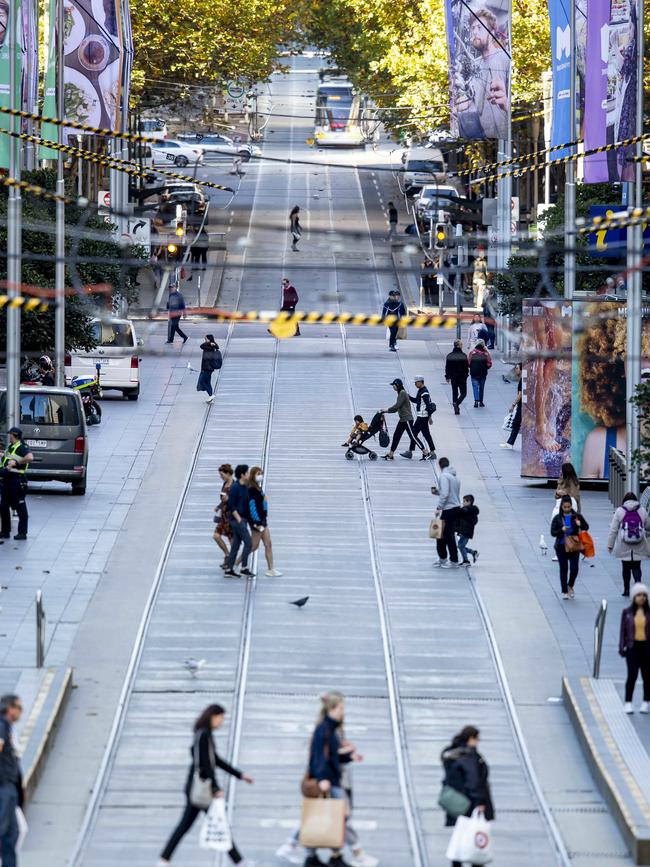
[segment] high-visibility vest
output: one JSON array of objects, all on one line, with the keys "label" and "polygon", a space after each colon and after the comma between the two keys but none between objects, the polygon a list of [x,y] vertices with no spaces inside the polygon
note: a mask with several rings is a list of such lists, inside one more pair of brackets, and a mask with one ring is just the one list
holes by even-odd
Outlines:
[{"label": "high-visibility vest", "polygon": [[[12,444],[7,447],[1,466],[4,468],[8,463],[10,461],[15,459],[18,448],[22,445],[21,441]],[[22,464],[18,464],[14,471],[24,475],[29,465],[27,462]]]}]

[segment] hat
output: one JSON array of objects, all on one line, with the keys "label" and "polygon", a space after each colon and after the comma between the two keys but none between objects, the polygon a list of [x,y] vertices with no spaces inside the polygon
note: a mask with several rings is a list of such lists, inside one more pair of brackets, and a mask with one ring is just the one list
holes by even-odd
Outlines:
[{"label": "hat", "polygon": [[416,375],[414,378],[414,382],[423,381],[424,383],[424,379],[425,379],[423,375]]},{"label": "hat", "polygon": [[393,386],[397,385],[398,386],[403,387],[403,381],[399,378],[395,378],[390,384]]},{"label": "hat", "polygon": [[17,437],[18,439],[22,439],[22,430],[19,428],[14,426],[10,430],[9,428],[8,434],[11,434]]},{"label": "hat", "polygon": [[648,587],[644,584],[640,582],[636,582],[632,587],[630,593],[630,597],[633,601],[637,594],[642,593],[649,595]]}]

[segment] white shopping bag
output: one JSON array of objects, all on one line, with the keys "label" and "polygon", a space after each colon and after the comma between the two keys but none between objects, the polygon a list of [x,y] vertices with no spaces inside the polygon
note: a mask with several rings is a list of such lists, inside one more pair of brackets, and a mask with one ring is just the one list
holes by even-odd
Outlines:
[{"label": "white shopping bag", "polygon": [[504,419],[502,427],[504,431],[509,432],[511,431],[513,426],[516,413],[516,409],[514,410],[510,410]]},{"label": "white shopping bag", "polygon": [[222,852],[229,852],[232,848],[232,838],[226,815],[224,798],[214,798],[205,816],[200,834],[199,844],[201,848]]},{"label": "white shopping bag", "polygon": [[492,860],[491,831],[490,823],[486,820],[482,812],[475,809],[470,817],[460,816],[456,821],[446,854],[447,859],[451,861],[468,862],[474,865],[486,865]]},{"label": "white shopping bag", "polygon": [[16,817],[19,835],[15,847],[18,852],[21,848],[29,829],[23,810],[19,806],[16,809]]}]

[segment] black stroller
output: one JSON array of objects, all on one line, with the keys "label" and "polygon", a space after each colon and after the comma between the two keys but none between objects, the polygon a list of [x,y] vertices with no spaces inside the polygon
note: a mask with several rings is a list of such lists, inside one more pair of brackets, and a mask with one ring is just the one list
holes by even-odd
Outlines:
[{"label": "black stroller", "polygon": [[370,461],[377,460],[378,454],[362,444],[378,433],[380,446],[386,448],[389,443],[389,437],[386,423],[383,413],[377,412],[373,417],[368,428],[367,432],[358,435],[357,442],[352,444],[345,453],[346,460],[353,460],[355,454],[360,455],[368,455]]}]

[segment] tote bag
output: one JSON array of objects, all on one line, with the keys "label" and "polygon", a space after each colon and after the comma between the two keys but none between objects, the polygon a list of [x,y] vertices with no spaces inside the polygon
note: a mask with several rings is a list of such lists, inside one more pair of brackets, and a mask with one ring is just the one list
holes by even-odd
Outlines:
[{"label": "tote bag", "polygon": [[232,839],[229,825],[226,816],[224,798],[214,798],[204,818],[200,833],[199,844],[201,848],[221,852],[229,852],[232,848]]},{"label": "tote bag", "polygon": [[468,862],[473,865],[484,865],[489,863],[492,859],[491,829],[490,824],[485,818],[482,812],[475,809],[470,817],[460,816],[456,821],[445,857],[451,861]]},{"label": "tote bag", "polygon": [[327,848],[338,849],[343,847],[345,832],[345,811],[346,805],[344,800],[329,798],[304,798],[302,805],[301,823],[299,840],[301,845],[306,848]]}]

